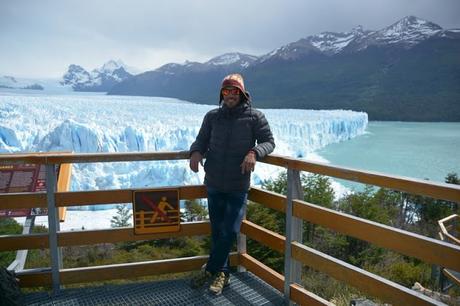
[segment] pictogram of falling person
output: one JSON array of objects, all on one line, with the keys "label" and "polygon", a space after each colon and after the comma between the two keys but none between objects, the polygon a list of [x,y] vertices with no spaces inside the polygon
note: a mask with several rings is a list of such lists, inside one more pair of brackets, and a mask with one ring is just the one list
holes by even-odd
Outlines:
[{"label": "pictogram of falling person", "polygon": [[167,202],[167,197],[163,197],[165,196],[161,197],[161,200],[156,207],[155,211],[150,221],[152,223],[154,223],[157,219],[158,217],[161,221],[165,221],[169,222],[170,221],[167,215],[166,210],[167,209],[171,209],[171,210],[175,209]]}]

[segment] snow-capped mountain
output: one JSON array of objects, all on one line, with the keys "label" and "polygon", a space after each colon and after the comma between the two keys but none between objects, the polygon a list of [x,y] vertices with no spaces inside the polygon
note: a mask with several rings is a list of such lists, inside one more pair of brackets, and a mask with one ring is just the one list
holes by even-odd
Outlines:
[{"label": "snow-capped mountain", "polygon": [[70,65],[67,71],[64,75],[61,84],[71,86],[76,91],[109,91],[114,85],[131,77],[133,75],[127,71],[126,65],[120,61],[116,61],[110,60],[101,67],[93,70],[89,72],[79,65]]},{"label": "snow-capped mountain", "polygon": [[267,54],[260,57],[259,62],[275,59],[293,60],[308,54],[315,53],[330,55],[334,55],[342,52],[357,52],[372,46],[385,46],[396,45],[408,49],[425,40],[434,36],[442,35],[446,35],[446,32],[452,32],[452,30],[445,30],[435,23],[418,18],[414,16],[407,16],[393,24],[378,31],[364,30],[362,26],[358,26],[348,32],[324,32],[301,39],[297,41],[278,48]]},{"label": "snow-capped mountain", "polygon": [[0,88],[13,89],[22,89],[39,90],[43,90],[44,88],[42,85],[32,80],[16,78],[12,76],[0,76]]},{"label": "snow-capped mountain", "polygon": [[201,72],[218,67],[230,70],[239,71],[263,62],[276,59],[287,60],[295,60],[307,55],[314,53],[323,54],[331,56],[343,52],[356,52],[373,46],[397,45],[405,48],[409,48],[433,36],[448,36],[457,33],[457,30],[444,30],[438,25],[432,22],[413,16],[407,16],[391,25],[378,31],[366,30],[360,25],[347,32],[325,32],[307,37],[280,47],[260,57],[236,52],[232,53],[226,53],[215,57],[204,63],[186,61],[184,64],[172,63],[166,64],[155,70],[155,71],[169,75],[187,72]]},{"label": "snow-capped mountain", "polygon": [[156,72],[163,73],[166,75],[172,75],[179,74],[187,72],[203,72],[220,70],[227,71],[239,71],[244,69],[248,67],[255,62],[258,58],[252,55],[240,53],[234,52],[236,53],[226,53],[212,58],[208,61],[203,63],[186,61],[186,62],[182,64],[176,63],[170,63],[162,66],[155,70]]},{"label": "snow-capped mountain", "polygon": [[218,56],[211,59],[205,63],[204,64],[208,66],[236,66],[242,68],[246,68],[248,67],[257,60],[256,56],[240,53],[234,52],[236,53],[226,53]]},{"label": "snow-capped mountain", "polygon": [[343,33],[328,32],[324,32],[320,34],[312,36],[309,39],[310,43],[316,48],[324,53],[329,54],[336,54],[342,51],[346,47],[354,40],[360,39],[368,35],[372,31],[364,30],[362,26],[358,26],[354,28],[349,32]]},{"label": "snow-capped mountain", "polygon": [[99,68],[94,69],[92,72],[97,73],[105,73],[107,74],[112,73],[120,68],[122,68],[126,71],[130,70],[128,68],[128,67],[123,61],[119,60],[115,61],[116,60],[110,60],[105,63]]},{"label": "snow-capped mountain", "polygon": [[[240,53],[229,53],[215,57],[204,63],[192,62],[166,64],[158,69],[134,76],[114,86],[108,93],[116,95],[136,95],[170,97],[207,104],[219,104],[217,92],[222,79],[226,74],[236,72],[244,75],[256,107],[268,108],[349,109],[367,112],[372,120],[449,121],[457,121],[460,116],[459,106],[460,93],[458,89],[458,68],[460,64],[460,29],[446,30],[431,22],[412,16],[408,16],[377,31],[366,30],[360,25],[344,33],[324,32],[306,37],[278,48],[258,58]],[[393,107],[387,107],[390,100]]]},{"label": "snow-capped mountain", "polygon": [[396,45],[408,49],[429,38],[442,34],[445,31],[439,25],[413,16],[408,16],[395,23],[378,31],[371,32],[367,35],[355,39],[351,45],[353,46],[352,51],[362,50],[370,46],[375,46]]},{"label": "snow-capped mountain", "polygon": [[80,65],[71,64],[68,68],[67,72],[63,75],[63,79],[62,84],[65,85],[69,85],[76,89],[79,85],[84,84],[90,84],[91,82],[91,77],[90,73],[86,71],[83,67],[79,66]]},{"label": "snow-capped mountain", "polygon": [[349,32],[342,33],[330,32],[323,32],[319,34],[306,37],[294,42],[278,48],[265,55],[261,56],[258,62],[264,62],[271,59],[294,60],[313,53],[332,55],[339,53],[350,44],[353,40],[360,39],[372,32],[363,30],[362,26],[358,26]]},{"label": "snow-capped mountain", "polygon": [[167,75],[174,75],[179,74],[185,72],[196,72],[204,69],[203,64],[198,62],[193,62],[187,61],[183,63],[169,63],[164,65],[160,67],[153,71]]},{"label": "snow-capped mountain", "polygon": [[7,88],[9,88],[16,87],[18,83],[16,79],[17,78],[15,78],[11,76],[3,76],[1,77],[0,78],[0,86]]}]

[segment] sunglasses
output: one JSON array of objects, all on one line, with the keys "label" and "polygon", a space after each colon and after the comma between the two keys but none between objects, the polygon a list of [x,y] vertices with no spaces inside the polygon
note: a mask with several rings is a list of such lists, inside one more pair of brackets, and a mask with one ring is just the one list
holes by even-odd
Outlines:
[{"label": "sunglasses", "polygon": [[228,89],[224,88],[223,90],[222,88],[222,92],[221,90],[223,96],[234,95],[238,95],[240,92],[241,91],[237,88],[232,89]]}]

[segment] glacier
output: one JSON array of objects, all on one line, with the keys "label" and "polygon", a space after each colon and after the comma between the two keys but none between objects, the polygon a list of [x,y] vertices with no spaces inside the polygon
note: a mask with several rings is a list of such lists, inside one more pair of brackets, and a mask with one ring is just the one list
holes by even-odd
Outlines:
[{"label": "glacier", "polygon": [[[205,113],[218,106],[202,105],[170,98],[125,96],[108,96],[96,94],[77,95],[41,94],[15,94],[0,92],[0,153],[67,151],[78,153],[103,152],[153,152],[187,150],[197,135]],[[276,145],[275,154],[310,159],[315,151],[329,144],[347,140],[364,133],[368,123],[367,113],[345,110],[263,109],[274,134]],[[189,169],[187,160],[179,161],[156,161],[74,164],[70,188],[74,191],[168,186],[201,184],[204,177],[203,168],[196,174]],[[281,171],[279,167],[258,163],[252,177],[252,185],[260,185],[262,181],[276,175]],[[87,210],[113,209],[114,205],[93,205],[73,208]]]}]

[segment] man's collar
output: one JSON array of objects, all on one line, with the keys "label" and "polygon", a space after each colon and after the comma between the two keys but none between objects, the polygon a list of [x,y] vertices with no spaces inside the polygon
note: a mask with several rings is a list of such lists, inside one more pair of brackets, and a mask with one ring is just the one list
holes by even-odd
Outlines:
[{"label": "man's collar", "polygon": [[227,116],[233,116],[242,112],[243,111],[248,107],[248,104],[245,102],[240,102],[239,104],[232,108],[227,107],[225,104],[223,104],[222,109],[223,113]]}]

